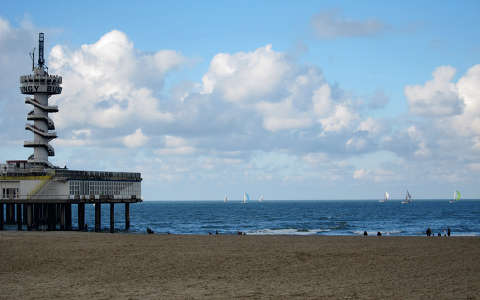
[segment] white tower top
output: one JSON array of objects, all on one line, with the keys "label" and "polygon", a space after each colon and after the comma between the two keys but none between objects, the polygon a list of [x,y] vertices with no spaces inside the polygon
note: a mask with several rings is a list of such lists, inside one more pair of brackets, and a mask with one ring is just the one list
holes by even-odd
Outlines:
[{"label": "white tower top", "polygon": [[[24,147],[30,147],[34,149],[34,153],[28,158],[28,162],[52,166],[48,160],[48,156],[54,156],[54,149],[48,142],[57,137],[55,130],[54,122],[48,116],[48,114],[58,112],[58,106],[48,106],[48,98],[53,95],[60,94],[62,90],[62,77],[55,75],[49,75],[47,66],[45,65],[44,54],[44,34],[39,32],[38,62],[37,66],[32,66],[33,74],[20,76],[20,90],[22,94],[33,95],[33,97],[25,97],[25,103],[33,105],[33,110],[28,113],[27,118],[28,121],[33,121],[33,124],[27,122],[25,129],[34,132],[34,141],[24,141]],[[34,65],[34,53],[32,53],[32,60]]]}]

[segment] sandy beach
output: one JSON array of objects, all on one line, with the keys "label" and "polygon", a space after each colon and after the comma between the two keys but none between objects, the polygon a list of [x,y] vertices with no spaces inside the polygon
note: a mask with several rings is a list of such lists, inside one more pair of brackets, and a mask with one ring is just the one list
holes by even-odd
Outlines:
[{"label": "sandy beach", "polygon": [[336,299],[480,299],[480,237],[334,237],[310,236],[193,236],[55,232],[13,232],[0,232],[0,299],[161,299],[220,299],[241,298],[302,299],[307,298]]}]

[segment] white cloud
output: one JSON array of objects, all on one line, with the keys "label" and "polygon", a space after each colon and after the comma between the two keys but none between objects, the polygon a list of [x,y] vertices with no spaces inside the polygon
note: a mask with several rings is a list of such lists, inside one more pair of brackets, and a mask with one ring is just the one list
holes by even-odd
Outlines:
[{"label": "white cloud", "polygon": [[362,168],[363,169],[358,169],[354,171],[353,176],[354,179],[358,180],[362,180],[367,178],[367,176],[371,173],[367,170]]},{"label": "white cloud", "polygon": [[416,127],[412,125],[407,130],[407,132],[409,136],[413,141],[417,143],[417,148],[414,153],[415,158],[425,158],[430,156],[431,152],[427,145],[427,143],[426,138],[425,138],[423,133],[416,128]]},{"label": "white cloud", "polygon": [[187,140],[181,137],[166,135],[164,138],[164,147],[153,151],[158,155],[188,155],[194,153],[196,149],[189,144]]},{"label": "white cloud", "polygon": [[324,132],[337,132],[349,127],[358,117],[348,106],[346,102],[340,103],[335,103],[331,97],[331,89],[329,85],[324,84],[314,91],[313,100],[313,110],[317,117],[317,121],[322,125]]},{"label": "white cloud", "polygon": [[314,91],[313,99],[313,104],[314,112],[319,116],[327,116],[331,113],[334,108],[333,106],[334,106],[331,99],[331,89],[329,85],[327,84],[323,84],[323,85]]},{"label": "white cloud", "polygon": [[440,66],[433,73],[433,79],[427,82],[423,85],[405,86],[405,94],[407,98],[410,110],[412,113],[425,116],[446,116],[460,114],[462,113],[464,104],[461,98],[459,97],[456,85],[451,82],[456,72],[454,68],[450,66]]},{"label": "white cloud", "polygon": [[287,99],[279,103],[261,102],[256,105],[258,111],[262,113],[264,118],[263,123],[263,127],[268,130],[273,132],[281,130],[295,129],[302,128],[311,127],[312,122],[308,114],[299,112],[294,108],[291,99]]},{"label": "white cloud", "polygon": [[377,120],[374,119],[370,117],[369,117],[365,120],[360,122],[360,123],[357,128],[357,131],[363,131],[368,132],[369,137],[370,136],[376,136],[381,133],[384,129],[383,125]]},{"label": "white cloud", "polygon": [[463,100],[464,106],[463,114],[454,117],[452,121],[454,129],[459,133],[465,135],[471,135],[480,136],[480,88],[479,90],[480,82],[480,63],[470,68],[465,75],[458,80],[457,87],[459,97]]},{"label": "white cloud", "polygon": [[321,118],[317,121],[322,124],[323,130],[326,132],[337,132],[350,127],[354,121],[358,119],[358,115],[351,110],[346,104],[340,104],[335,106],[334,113],[329,116],[325,118]]},{"label": "white cloud", "polygon": [[143,134],[141,128],[137,128],[135,132],[122,138],[122,141],[124,145],[130,148],[135,148],[143,146],[148,142],[149,138]]},{"label": "white cloud", "polygon": [[222,53],[215,56],[212,60],[208,71],[202,78],[204,94],[217,93],[223,100],[234,102],[250,101],[271,96],[285,81],[285,77],[292,71],[292,67],[286,58],[285,54],[272,50],[272,45],[267,45],[252,52],[240,52],[233,54]]},{"label": "white cloud", "polygon": [[351,137],[346,143],[346,148],[350,150],[360,151],[366,148],[367,146],[367,142],[364,138],[358,137]]},{"label": "white cloud", "polygon": [[171,122],[174,118],[172,114],[161,109],[160,100],[153,95],[152,82],[156,83],[155,88],[161,87],[166,72],[177,67],[186,61],[183,56],[172,50],[162,50],[152,54],[143,54],[136,50],[133,44],[123,32],[113,30],[100,38],[96,43],[83,45],[78,49],[72,51],[66,47],[58,45],[52,48],[50,55],[50,73],[56,73],[63,76],[63,93],[52,100],[59,104],[61,110],[75,113],[60,113],[53,116],[54,120],[59,128],[82,126],[87,124],[104,128],[112,128],[124,125],[126,120],[132,118],[149,121],[156,121]]},{"label": "white cloud", "polygon": [[348,19],[340,15],[338,11],[326,11],[318,14],[312,17],[311,23],[316,37],[324,39],[330,39],[342,37],[353,37],[372,36],[383,32],[388,28],[385,24],[377,20],[372,19],[366,20],[354,20]]}]

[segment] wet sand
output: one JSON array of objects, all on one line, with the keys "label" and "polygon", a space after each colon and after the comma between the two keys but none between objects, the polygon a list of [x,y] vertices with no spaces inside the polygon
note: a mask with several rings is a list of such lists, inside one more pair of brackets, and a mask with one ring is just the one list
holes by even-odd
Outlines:
[{"label": "wet sand", "polygon": [[337,237],[307,236],[195,236],[59,232],[13,232],[0,232],[0,299],[186,299],[229,299],[233,298],[274,299],[480,299],[480,237]]}]

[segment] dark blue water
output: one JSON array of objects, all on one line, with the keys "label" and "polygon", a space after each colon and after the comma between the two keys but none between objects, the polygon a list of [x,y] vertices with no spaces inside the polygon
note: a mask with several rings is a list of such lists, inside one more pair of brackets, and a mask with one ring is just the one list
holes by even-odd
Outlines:
[{"label": "dark blue water", "polygon": [[[380,203],[376,201],[359,201],[277,201],[251,202],[243,204],[238,201],[225,203],[213,201],[182,201],[146,202],[130,205],[131,225],[130,232],[145,233],[148,226],[158,234],[205,234],[218,232],[222,234],[235,234],[240,231],[250,234],[329,235],[361,235],[365,229],[371,236],[380,231],[384,235],[406,236],[411,235],[423,235],[427,227],[431,228],[434,234],[443,233],[449,227],[455,235],[480,236],[480,201],[464,200],[451,204],[445,200],[439,201],[429,200],[422,201],[418,200],[408,204],[402,204],[398,201],[390,201],[386,203]],[[116,204],[115,209],[115,229],[120,230],[125,229],[123,204]],[[102,205],[102,228],[108,231],[110,224],[109,205]],[[94,227],[94,205],[86,205],[86,221],[91,231]],[[77,207],[73,204],[72,211],[73,226],[77,228]],[[10,225],[6,229],[15,229],[17,226]]]},{"label": "dark blue water", "polygon": [[[234,234],[240,231],[252,234],[334,235],[360,235],[365,230],[371,235],[380,231],[385,235],[423,235],[428,226],[434,233],[443,232],[449,227],[454,235],[480,235],[480,201],[462,201],[452,204],[445,200],[439,201],[418,201],[408,204],[402,204],[398,201],[383,203],[372,201],[276,201],[252,202],[244,204],[232,201],[227,203],[210,201],[172,202],[146,202],[130,205],[131,217],[131,231],[143,234],[148,226],[157,233],[190,234],[208,234],[217,230],[223,234]],[[124,228],[124,204],[116,205],[116,229]],[[109,205],[104,205],[102,209],[102,227],[109,227]],[[86,220],[92,230],[94,222],[94,211],[92,205],[87,205]],[[76,220],[76,212],[74,208],[74,223]]]}]

